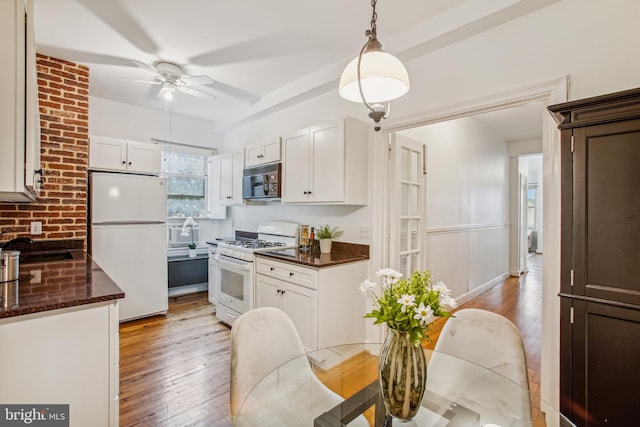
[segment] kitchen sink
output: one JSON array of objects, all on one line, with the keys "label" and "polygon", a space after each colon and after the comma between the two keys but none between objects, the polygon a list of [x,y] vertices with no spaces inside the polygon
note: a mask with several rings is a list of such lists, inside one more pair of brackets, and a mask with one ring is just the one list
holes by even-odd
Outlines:
[{"label": "kitchen sink", "polygon": [[43,262],[59,261],[66,260],[74,259],[74,255],[72,251],[57,251],[53,252],[29,252],[21,254],[20,259],[20,264],[31,264]]}]

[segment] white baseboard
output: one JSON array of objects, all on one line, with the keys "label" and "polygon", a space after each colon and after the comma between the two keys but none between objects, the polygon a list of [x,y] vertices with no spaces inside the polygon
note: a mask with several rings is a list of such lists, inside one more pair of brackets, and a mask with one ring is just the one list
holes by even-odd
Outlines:
[{"label": "white baseboard", "polygon": [[203,291],[208,289],[208,283],[204,282],[204,283],[195,284],[182,286],[179,287],[169,288],[168,293],[169,297],[192,293]]},{"label": "white baseboard", "polygon": [[472,290],[456,298],[458,305],[459,306],[467,302],[495,286],[499,284],[503,283],[506,278],[509,277],[509,273],[504,273]]}]

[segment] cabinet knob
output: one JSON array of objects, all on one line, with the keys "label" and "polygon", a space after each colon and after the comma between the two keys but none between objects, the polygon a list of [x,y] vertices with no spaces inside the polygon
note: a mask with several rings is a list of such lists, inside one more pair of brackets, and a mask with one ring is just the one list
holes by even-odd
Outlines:
[{"label": "cabinet knob", "polygon": [[282,294],[284,295],[286,292],[285,290],[282,290],[281,293]]},{"label": "cabinet knob", "polygon": [[304,192],[302,193],[306,195],[310,193],[308,191],[304,191]]},{"label": "cabinet knob", "polygon": [[274,271],[275,269],[275,267],[270,267],[270,271]]},{"label": "cabinet knob", "polygon": [[277,289],[276,293],[277,292],[279,295],[282,291],[279,289]]},{"label": "cabinet knob", "polygon": [[128,162],[129,165],[132,165],[132,162]]},{"label": "cabinet knob", "polygon": [[290,272],[289,275],[290,277],[294,276],[294,272]]},{"label": "cabinet knob", "polygon": [[126,161],[122,161],[122,164],[125,165],[126,163]]}]

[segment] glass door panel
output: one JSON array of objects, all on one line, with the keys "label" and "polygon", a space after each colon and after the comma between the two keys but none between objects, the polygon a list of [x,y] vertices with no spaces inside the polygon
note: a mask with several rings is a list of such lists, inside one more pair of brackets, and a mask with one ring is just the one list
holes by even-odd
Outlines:
[{"label": "glass door panel", "polygon": [[390,245],[388,265],[399,270],[406,276],[416,270],[424,269],[424,236],[426,231],[424,224],[426,177],[423,170],[424,154],[425,148],[423,144],[398,135],[391,135],[392,153],[391,159],[389,193],[389,217]]}]

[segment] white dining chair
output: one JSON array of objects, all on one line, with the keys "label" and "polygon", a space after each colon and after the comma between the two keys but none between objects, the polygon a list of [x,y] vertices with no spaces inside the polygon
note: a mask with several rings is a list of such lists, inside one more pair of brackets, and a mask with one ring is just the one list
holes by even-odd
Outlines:
[{"label": "white dining chair", "polygon": [[[305,355],[305,349],[291,319],[282,311],[276,308],[264,307],[248,311],[235,320],[231,332],[230,404],[232,424],[237,427],[254,426],[313,426],[315,418],[345,400],[322,384],[313,372]],[[349,426],[368,427],[369,423],[362,415],[350,422]],[[268,375],[276,369],[282,369],[277,375]],[[287,361],[291,362],[282,367]]]},{"label": "white dining chair", "polygon": [[[427,388],[448,396],[464,396],[465,403],[471,406],[495,405],[496,400],[501,406],[495,408],[496,412],[518,419],[518,425],[532,425],[530,400],[527,393],[518,393],[516,389],[520,387],[528,390],[529,386],[524,347],[518,330],[512,322],[499,314],[480,309],[469,308],[456,311],[453,316],[447,320],[436,343],[428,371]],[[509,379],[513,385],[499,381],[487,374],[484,368]],[[471,361],[474,365],[467,364],[462,368],[456,366],[456,358]],[[494,384],[503,384],[495,388]],[[455,356],[450,359],[447,355]],[[479,369],[474,369],[475,364]]]}]

